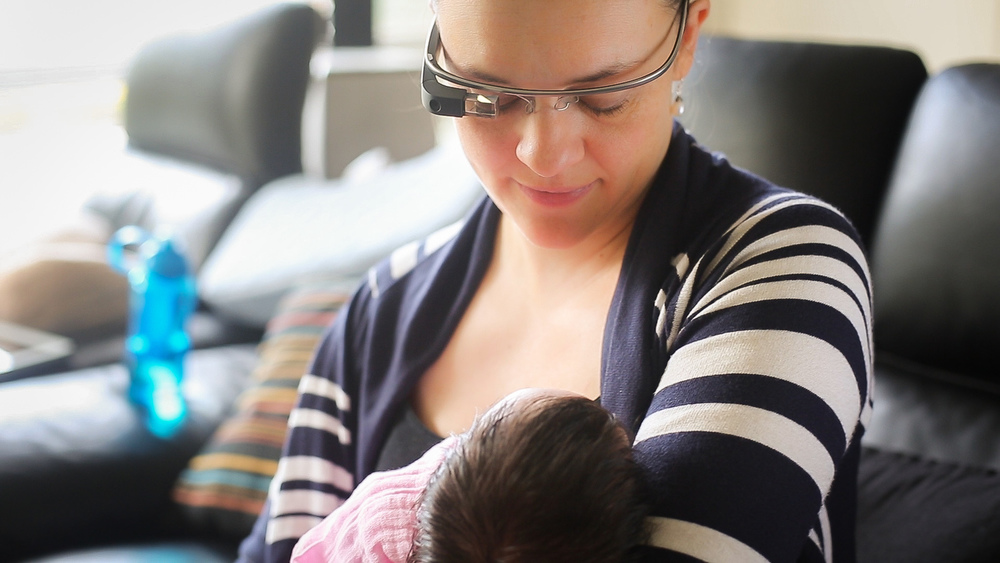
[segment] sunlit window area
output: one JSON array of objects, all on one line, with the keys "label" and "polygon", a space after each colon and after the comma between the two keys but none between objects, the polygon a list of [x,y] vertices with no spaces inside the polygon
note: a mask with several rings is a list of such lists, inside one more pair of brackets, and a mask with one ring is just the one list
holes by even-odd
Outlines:
[{"label": "sunlit window area", "polygon": [[[74,214],[89,193],[76,179],[99,172],[100,155],[122,149],[128,140],[121,126],[121,111],[125,93],[124,78],[131,60],[145,44],[167,35],[205,31],[261,9],[276,0],[178,0],[171,2],[123,0],[99,0],[84,2],[65,0],[4,0],[0,5],[0,253],[46,233]],[[430,12],[427,2],[416,0],[388,0],[372,3],[372,34],[376,44],[413,45],[422,42]],[[310,0],[311,5],[328,18],[333,12],[332,0]]]},{"label": "sunlit window area", "polygon": [[87,194],[75,180],[100,162],[90,157],[110,148],[123,146],[127,140],[120,126],[120,106],[124,96],[123,78],[131,59],[145,43],[168,34],[199,32],[271,4],[275,0],[180,0],[169,2],[102,0],[83,2],[67,0],[5,0],[0,6],[0,250],[18,245],[22,241],[44,233],[75,212]]}]

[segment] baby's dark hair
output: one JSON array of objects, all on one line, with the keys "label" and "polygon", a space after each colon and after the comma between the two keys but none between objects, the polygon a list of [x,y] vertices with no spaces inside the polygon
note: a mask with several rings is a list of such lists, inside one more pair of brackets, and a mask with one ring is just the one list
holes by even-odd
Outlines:
[{"label": "baby's dark hair", "polygon": [[647,512],[641,474],[631,455],[630,440],[624,428],[606,410],[587,398],[576,396],[544,396],[525,399],[524,408],[495,408],[475,422],[468,434],[446,458],[429,483],[418,510],[418,527],[409,563],[516,563],[546,561],[570,561],[581,563],[615,563],[632,560],[646,536],[644,523]]}]

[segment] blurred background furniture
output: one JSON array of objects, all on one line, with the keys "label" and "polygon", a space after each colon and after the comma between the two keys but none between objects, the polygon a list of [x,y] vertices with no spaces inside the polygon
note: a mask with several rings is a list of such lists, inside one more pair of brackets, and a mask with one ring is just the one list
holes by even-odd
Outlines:
[{"label": "blurred background furniture", "polygon": [[[373,47],[330,48],[320,43],[327,24],[305,3],[280,4],[212,30],[163,38],[144,47],[129,68],[123,119],[129,142],[125,152],[103,155],[100,175],[78,177],[82,189],[94,190],[84,212],[96,227],[81,238],[44,242],[93,247],[97,260],[36,255],[0,284],[0,296],[17,301],[22,321],[38,320],[40,310],[57,312],[55,322],[42,328],[70,332],[78,346],[65,372],[0,383],[0,562],[69,550],[71,560],[130,561],[178,558],[193,561],[231,560],[240,534],[183,510],[171,497],[179,475],[233,410],[237,399],[252,383],[265,335],[273,342],[286,334],[265,330],[281,299],[293,286],[337,278],[348,294],[358,283],[370,263],[398,246],[460,219],[481,190],[453,145],[438,147],[434,121],[420,106],[416,89],[406,101],[406,87],[414,84],[420,61],[419,52]],[[119,361],[123,350],[126,297],[124,278],[103,264],[103,246],[111,232],[128,223],[175,236],[186,252],[198,277],[201,303],[189,326],[195,350],[187,357],[185,390],[191,413],[181,434],[163,441],[147,433],[138,414],[125,398],[129,377]],[[290,335],[293,352],[272,345],[271,357],[280,365],[288,352],[302,363],[301,341]],[[80,554],[75,549],[119,545],[109,552]],[[363,129],[365,115],[377,110],[382,120]],[[225,252],[212,256],[226,231]],[[347,248],[351,256],[321,257]],[[38,305],[23,306],[30,296]],[[347,296],[336,293],[337,306]]]},{"label": "blurred background furniture", "polygon": [[[198,271],[224,229],[250,195],[269,180],[301,171],[301,123],[304,98],[310,75],[309,61],[323,30],[323,22],[313,9],[303,4],[277,5],[210,32],[166,37],[146,45],[131,64],[126,79],[127,93],[122,117],[129,144],[123,151],[109,150],[94,158],[100,162],[74,178],[78,190],[90,194],[78,221],[12,258],[0,270],[0,318],[73,337],[79,349],[68,364],[75,368],[112,362],[120,358],[127,306],[127,287],[123,277],[104,263],[104,245],[116,229],[133,224],[154,232],[170,233],[184,249],[193,269]],[[192,325],[196,346],[220,345],[231,340],[226,331],[243,340],[260,336],[221,325],[209,316],[199,314]]]}]

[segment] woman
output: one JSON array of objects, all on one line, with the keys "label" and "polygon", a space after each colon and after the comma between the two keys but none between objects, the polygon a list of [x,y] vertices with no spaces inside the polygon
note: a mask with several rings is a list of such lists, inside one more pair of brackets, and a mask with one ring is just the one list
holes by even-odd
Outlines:
[{"label": "woman", "polygon": [[[861,435],[870,405],[870,284],[865,258],[853,228],[834,208],[740,171],[696,144],[673,120],[681,105],[678,86],[693,63],[697,37],[710,9],[706,0],[437,0],[424,102],[434,112],[455,115],[459,138],[488,195],[457,232],[402,249],[376,268],[328,333],[303,384],[283,457],[264,513],[242,549],[246,560],[285,561],[296,539],[334,509],[369,472],[412,462],[441,436],[461,431],[500,397],[525,386],[566,389],[600,401],[635,433],[634,455],[652,485],[649,560],[764,561],[853,560],[854,495]],[[614,91],[578,90],[605,85]]]}]

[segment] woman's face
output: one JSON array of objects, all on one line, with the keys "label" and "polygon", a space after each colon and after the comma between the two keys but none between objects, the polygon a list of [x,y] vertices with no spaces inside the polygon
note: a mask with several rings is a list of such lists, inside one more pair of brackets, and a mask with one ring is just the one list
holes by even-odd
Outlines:
[{"label": "woman's face", "polygon": [[[456,120],[456,129],[467,156],[494,202],[531,242],[545,248],[569,248],[588,240],[600,244],[628,233],[641,201],[669,145],[674,109],[670,85],[689,70],[697,29],[689,33],[673,67],[662,77],[641,87],[594,100],[585,98],[563,111],[555,111],[556,98],[537,98],[535,112],[528,114],[520,101],[502,107],[496,119],[469,116]],[[668,58],[679,24],[674,10],[659,0],[437,0],[436,11],[446,67],[457,74],[507,86],[536,89],[558,89],[605,85],[638,77],[657,69]]]}]

